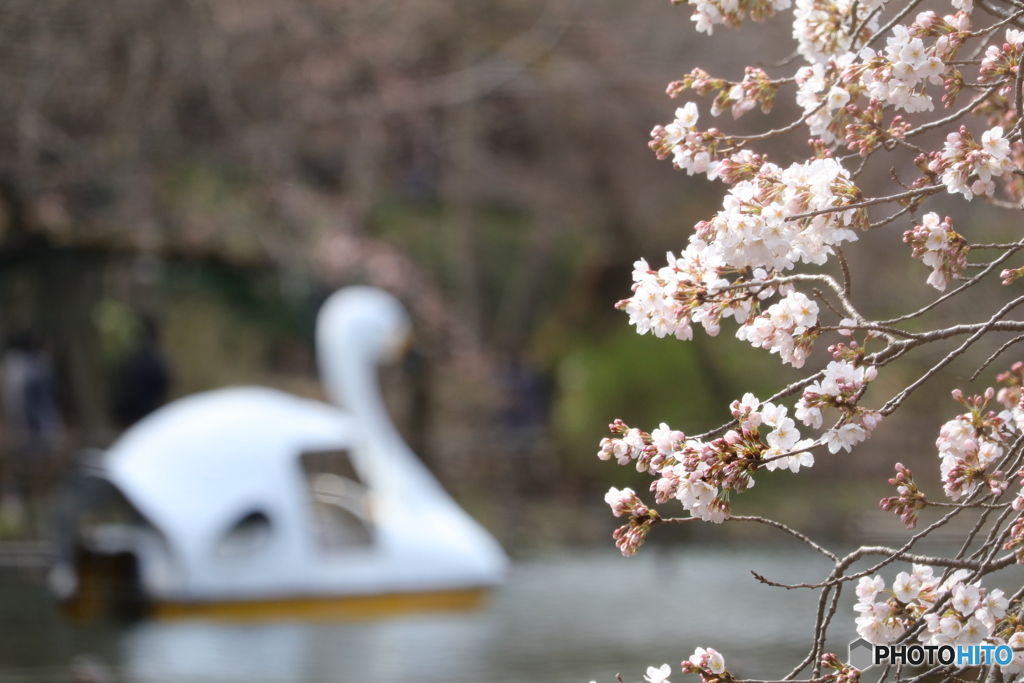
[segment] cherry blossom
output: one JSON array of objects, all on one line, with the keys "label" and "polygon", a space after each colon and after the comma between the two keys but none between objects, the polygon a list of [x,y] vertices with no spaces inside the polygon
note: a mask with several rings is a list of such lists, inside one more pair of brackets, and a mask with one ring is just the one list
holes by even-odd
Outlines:
[{"label": "cherry blossom", "polygon": [[648,667],[647,673],[643,678],[649,683],[669,683],[669,677],[671,674],[671,668],[667,663],[658,668],[652,667]]},{"label": "cherry blossom", "polygon": [[965,239],[952,230],[952,218],[946,217],[941,223],[937,213],[931,212],[924,216],[921,224],[904,233],[903,240],[913,247],[913,257],[921,259],[923,263],[933,269],[931,274],[926,282],[942,292],[951,280],[959,279],[967,263],[969,248]]}]

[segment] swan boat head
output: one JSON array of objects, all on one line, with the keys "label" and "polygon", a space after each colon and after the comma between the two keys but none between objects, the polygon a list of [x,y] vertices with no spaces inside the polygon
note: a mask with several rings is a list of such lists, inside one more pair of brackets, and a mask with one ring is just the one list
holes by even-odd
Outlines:
[{"label": "swan boat head", "polygon": [[[502,580],[508,561],[498,543],[451,498],[403,440],[387,414],[376,375],[378,364],[399,356],[410,333],[409,315],[390,294],[366,286],[337,291],[325,302],[318,317],[316,335],[318,360],[325,391],[335,405],[305,399],[267,388],[239,387],[207,392],[177,400],[136,424],[75,481],[79,502],[66,506],[66,546],[53,573],[58,593],[74,593],[77,579],[73,557],[84,546],[93,553],[130,553],[136,556],[140,588],[151,600],[178,603],[350,595],[359,596],[453,590],[494,585]],[[309,463],[326,462],[333,457],[347,460],[349,474],[310,471]],[[112,521],[94,513],[110,506],[122,508]]]}]

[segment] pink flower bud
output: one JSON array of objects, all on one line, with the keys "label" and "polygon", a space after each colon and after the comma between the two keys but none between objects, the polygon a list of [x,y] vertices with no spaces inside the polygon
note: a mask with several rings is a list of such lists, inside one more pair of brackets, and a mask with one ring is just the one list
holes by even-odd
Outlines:
[{"label": "pink flower bud", "polygon": [[939,20],[939,19],[936,13],[932,11],[925,11],[917,15],[915,22],[917,25],[926,30],[932,28]]}]

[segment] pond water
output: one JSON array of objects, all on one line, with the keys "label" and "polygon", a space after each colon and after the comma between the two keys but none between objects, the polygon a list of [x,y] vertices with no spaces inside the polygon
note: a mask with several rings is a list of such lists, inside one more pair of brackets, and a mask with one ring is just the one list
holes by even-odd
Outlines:
[{"label": "pond water", "polygon": [[[71,662],[87,657],[103,666],[111,680],[136,682],[359,683],[562,683],[613,682],[618,671],[626,682],[641,681],[648,665],[671,664],[674,669],[699,646],[721,649],[732,672],[762,679],[783,675],[806,653],[817,593],[770,588],[755,581],[750,570],[779,581],[815,581],[826,575],[830,564],[816,554],[785,542],[779,545],[651,547],[632,558],[623,558],[611,547],[571,551],[517,560],[506,583],[482,610],[464,614],[424,615],[373,622],[329,624],[285,623],[234,625],[203,622],[150,622],[83,629],[66,624],[55,613],[40,579],[12,569],[0,572],[0,681],[69,681]],[[853,637],[852,591],[848,590],[833,627],[829,649],[842,654]],[[686,680],[677,672],[672,680]]]}]

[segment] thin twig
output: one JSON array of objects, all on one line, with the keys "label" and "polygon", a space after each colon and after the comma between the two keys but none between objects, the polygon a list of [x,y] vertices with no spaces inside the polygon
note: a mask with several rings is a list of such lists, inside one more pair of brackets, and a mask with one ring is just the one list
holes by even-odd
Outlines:
[{"label": "thin twig", "polygon": [[973,382],[980,374],[988,366],[1001,354],[1015,344],[1024,341],[1024,335],[1018,335],[1005,343],[986,360],[975,372],[971,377],[969,381]]},{"label": "thin twig", "polygon": [[[886,404],[879,412],[884,415],[889,415],[915,390],[965,351],[986,333],[997,326],[1001,318],[1007,314],[1014,308],[1024,302],[1024,297],[1018,297],[1004,306],[962,344],[935,365],[917,380],[891,399]],[[1024,323],[1018,323],[1020,329],[1024,331]],[[914,343],[914,339],[907,343]],[[951,330],[955,328],[947,328]]]},{"label": "thin twig", "polygon": [[990,86],[984,93],[960,110],[944,118],[933,121],[923,125],[906,133],[905,137],[912,137],[935,129],[957,120],[969,113],[974,108],[996,92],[1002,86],[1002,82]]},{"label": "thin twig", "polygon": [[852,288],[850,271],[848,263],[841,248],[837,245],[835,249],[843,274],[843,294],[848,300],[851,299],[851,292]]},{"label": "thin twig", "polygon": [[931,303],[912,313],[896,318],[880,321],[879,324],[890,325],[918,317],[974,285],[1003,263],[1019,250],[1024,248],[1024,238],[1011,247],[1005,247],[1009,250],[990,263],[978,274],[956,289],[940,297]]}]

